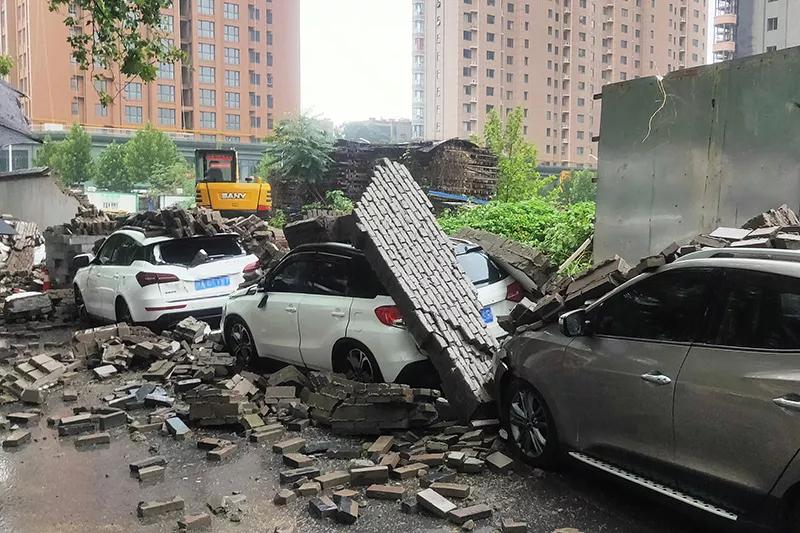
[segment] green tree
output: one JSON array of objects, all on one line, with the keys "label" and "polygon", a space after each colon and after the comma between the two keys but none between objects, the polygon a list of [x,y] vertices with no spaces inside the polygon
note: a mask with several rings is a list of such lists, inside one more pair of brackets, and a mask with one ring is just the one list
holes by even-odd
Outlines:
[{"label": "green tree", "polygon": [[521,108],[516,108],[509,115],[504,126],[499,115],[494,109],[489,112],[484,130],[484,145],[497,157],[498,175],[496,199],[502,201],[518,201],[528,199],[539,194],[543,188],[550,180],[540,178],[537,169],[536,148],[524,139],[523,130],[523,112]]},{"label": "green tree", "polygon": [[[174,63],[186,59],[186,54],[173,44],[171,31],[163,22],[161,10],[172,6],[174,0],[47,0],[48,9],[64,16],[63,21],[69,32],[67,42],[72,50],[72,55],[81,70],[89,71],[94,65],[109,69],[117,66],[122,76],[128,80],[136,78],[149,83],[156,78],[158,63]],[[101,89],[100,94],[101,103],[110,103],[114,96]],[[179,22],[173,19],[172,24]]]},{"label": "green tree", "polygon": [[325,174],[332,160],[330,156],[333,146],[333,139],[319,124],[315,118],[303,114],[298,117],[281,121],[277,126],[273,135],[265,140],[265,151],[259,166],[260,170],[267,173],[271,179],[282,180],[297,180],[306,184],[317,201],[325,201],[316,186]]},{"label": "green tree", "polygon": [[596,172],[588,169],[583,169],[570,172],[568,176],[560,180],[558,191],[558,198],[561,203],[566,204],[571,204],[589,201],[595,201],[596,195],[596,186],[595,182]]},{"label": "green tree", "polygon": [[191,169],[185,160],[182,159],[166,165],[158,163],[154,166],[149,181],[149,188],[152,193],[159,194],[174,194],[179,192],[182,194],[191,194],[194,187],[194,181],[191,175]]},{"label": "green tree", "polygon": [[125,157],[127,145],[112,142],[100,154],[96,163],[96,170],[95,183],[99,188],[119,192],[129,192],[133,189],[133,185],[128,168],[125,162]]},{"label": "green tree", "polygon": [[36,166],[47,166],[56,174],[65,185],[71,186],[92,180],[94,176],[94,163],[91,152],[91,138],[80,125],[74,123],[68,134],[60,141],[53,141],[49,136],[45,138],[44,142],[37,152],[35,162]]},{"label": "green tree", "polygon": [[14,63],[12,58],[8,55],[0,54],[0,76],[7,76],[14,67]]},{"label": "green tree", "polygon": [[[151,124],[147,124],[144,128],[138,131],[126,144],[124,156],[125,165],[132,183],[136,185],[145,185],[154,190],[158,190],[165,185],[163,172],[172,172],[167,170],[183,160],[180,155],[174,142],[163,132],[155,128]],[[159,176],[155,177],[157,168]]]}]

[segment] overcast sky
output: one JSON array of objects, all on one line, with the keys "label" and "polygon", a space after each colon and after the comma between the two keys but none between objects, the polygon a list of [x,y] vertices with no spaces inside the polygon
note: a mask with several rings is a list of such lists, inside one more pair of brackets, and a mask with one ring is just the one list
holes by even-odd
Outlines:
[{"label": "overcast sky", "polygon": [[337,123],[374,117],[393,118],[411,118],[411,3],[407,0],[301,0],[301,103],[303,111],[323,115]]}]

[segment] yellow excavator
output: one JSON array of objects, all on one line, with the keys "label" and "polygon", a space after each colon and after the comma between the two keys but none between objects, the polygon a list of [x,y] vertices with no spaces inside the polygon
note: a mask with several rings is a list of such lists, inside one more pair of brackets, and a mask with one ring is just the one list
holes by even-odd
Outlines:
[{"label": "yellow excavator", "polygon": [[272,208],[271,185],[260,178],[246,178],[242,181],[239,176],[237,154],[233,149],[197,149],[195,153],[196,197],[196,205],[219,211],[225,217],[245,216],[255,214],[261,217],[269,216]]}]

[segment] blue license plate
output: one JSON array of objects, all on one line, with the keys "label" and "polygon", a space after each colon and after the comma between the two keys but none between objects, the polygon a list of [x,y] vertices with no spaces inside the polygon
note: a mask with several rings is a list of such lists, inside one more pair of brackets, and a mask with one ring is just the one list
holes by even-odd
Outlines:
[{"label": "blue license plate", "polygon": [[195,285],[195,290],[201,290],[222,287],[230,285],[230,280],[228,276],[221,276],[223,277],[218,277],[200,280],[196,280],[194,283]]},{"label": "blue license plate", "polygon": [[482,308],[480,312],[484,322],[488,324],[492,322],[493,320],[493,313],[491,308],[487,306],[487,307]]}]

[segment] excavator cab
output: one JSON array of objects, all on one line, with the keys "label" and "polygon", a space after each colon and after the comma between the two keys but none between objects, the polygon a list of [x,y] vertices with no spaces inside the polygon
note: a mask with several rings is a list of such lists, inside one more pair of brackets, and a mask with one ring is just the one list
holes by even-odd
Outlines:
[{"label": "excavator cab", "polygon": [[270,214],[272,205],[271,200],[271,189],[269,184],[258,179],[240,180],[236,150],[213,149],[215,150],[199,149],[195,151],[196,203],[199,207],[205,207],[219,211],[223,216],[232,217],[254,214],[264,217]]}]

